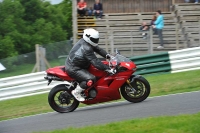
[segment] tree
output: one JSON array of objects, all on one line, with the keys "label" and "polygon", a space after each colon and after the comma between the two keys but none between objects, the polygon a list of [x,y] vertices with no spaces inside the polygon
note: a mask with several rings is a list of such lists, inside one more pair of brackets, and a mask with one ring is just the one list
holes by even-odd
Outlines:
[{"label": "tree", "polygon": [[[35,44],[46,44],[65,40],[70,38],[72,34],[72,20],[71,22],[72,17],[71,13],[72,5],[72,0],[65,0],[61,3],[57,5],[52,5],[48,2],[41,0],[5,0],[2,2],[0,2],[0,23],[1,21],[0,28],[0,42],[2,47],[0,48],[1,52],[4,50],[4,56],[0,56],[0,58],[4,58],[10,56],[18,54],[22,54],[34,51],[35,49]],[[11,50],[5,50],[3,48],[9,48],[10,46]],[[12,50],[12,55],[11,53]]]},{"label": "tree", "polygon": [[44,16],[44,12],[45,10],[42,4],[43,4],[41,0],[19,0],[20,2],[23,6],[25,10],[25,15],[24,13],[23,19],[31,24],[32,23],[33,23],[38,19],[42,18]]},{"label": "tree", "polygon": [[72,38],[72,0],[65,0],[60,4],[58,6],[58,10],[60,10],[64,16],[64,20],[62,24],[62,28],[66,30],[67,30],[68,34],[68,40],[71,36]]},{"label": "tree", "polygon": [[[22,30],[23,30],[22,27],[23,21],[21,18],[21,17],[23,14],[23,8],[19,1],[5,0],[4,1],[0,3],[0,23],[1,21],[0,28],[0,42],[1,48],[0,46],[1,52],[0,58],[3,58],[15,55],[18,53],[16,49],[15,42],[13,38],[12,37],[19,29]],[[2,54],[3,53],[5,54]]]},{"label": "tree", "polygon": [[17,55],[17,53],[14,47],[14,42],[13,44],[14,41],[8,36],[6,36],[3,38],[0,37],[0,51],[1,55],[0,53],[0,58],[4,58],[9,57],[16,55]]}]

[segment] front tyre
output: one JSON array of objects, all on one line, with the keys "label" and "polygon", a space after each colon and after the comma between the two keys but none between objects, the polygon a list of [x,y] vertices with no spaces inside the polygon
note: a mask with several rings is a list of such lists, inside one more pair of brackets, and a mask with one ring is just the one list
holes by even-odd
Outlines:
[{"label": "front tyre", "polygon": [[130,77],[129,82],[130,80],[130,84],[126,83],[122,86],[120,90],[122,95],[124,98],[125,99],[130,102],[136,103],[144,101],[149,95],[150,93],[150,85],[148,81],[143,77],[139,75],[135,76]]},{"label": "front tyre", "polygon": [[58,85],[51,89],[50,93],[49,91],[48,100],[49,104],[53,110],[54,110],[60,113],[65,113],[74,111],[78,106],[79,105],[79,101],[76,100],[71,94],[68,88],[70,86],[66,84],[60,84],[62,85]]}]

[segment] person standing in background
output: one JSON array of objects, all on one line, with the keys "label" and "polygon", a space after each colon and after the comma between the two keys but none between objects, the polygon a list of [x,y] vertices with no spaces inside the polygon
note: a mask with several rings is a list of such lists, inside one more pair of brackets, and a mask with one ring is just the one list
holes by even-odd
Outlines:
[{"label": "person standing in background", "polygon": [[157,11],[156,12],[156,16],[157,18],[155,22],[154,23],[153,28],[155,28],[155,30],[159,37],[160,41],[160,46],[156,47],[159,48],[164,48],[163,43],[163,37],[162,30],[164,26],[164,18],[160,10],[159,10]]}]

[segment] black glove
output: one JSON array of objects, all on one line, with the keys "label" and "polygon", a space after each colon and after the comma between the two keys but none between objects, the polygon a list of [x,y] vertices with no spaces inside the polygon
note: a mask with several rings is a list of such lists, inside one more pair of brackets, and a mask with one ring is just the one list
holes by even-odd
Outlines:
[{"label": "black glove", "polygon": [[111,59],[111,55],[109,54],[107,54],[106,57],[106,59]]},{"label": "black glove", "polygon": [[109,54],[107,54],[106,57],[106,59],[111,59],[115,57]]}]

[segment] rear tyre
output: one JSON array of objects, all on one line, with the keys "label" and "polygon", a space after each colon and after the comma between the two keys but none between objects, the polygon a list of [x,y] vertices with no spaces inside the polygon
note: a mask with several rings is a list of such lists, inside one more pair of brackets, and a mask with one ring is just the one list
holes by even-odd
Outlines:
[{"label": "rear tyre", "polygon": [[135,76],[137,77],[132,77],[128,80],[132,81],[132,78],[134,78],[133,82],[129,83],[131,84],[131,86],[127,83],[126,83],[122,86],[120,90],[122,95],[124,98],[125,99],[130,102],[136,103],[144,101],[149,95],[150,93],[150,85],[149,83],[144,77],[140,76]]},{"label": "rear tyre", "polygon": [[68,88],[70,86],[66,84],[60,84],[62,85],[58,85],[51,89],[50,93],[49,91],[48,100],[49,104],[53,110],[54,110],[60,113],[65,113],[74,111],[78,106],[79,105],[79,101],[76,100],[71,94],[71,93]]}]

